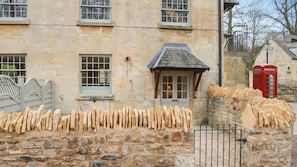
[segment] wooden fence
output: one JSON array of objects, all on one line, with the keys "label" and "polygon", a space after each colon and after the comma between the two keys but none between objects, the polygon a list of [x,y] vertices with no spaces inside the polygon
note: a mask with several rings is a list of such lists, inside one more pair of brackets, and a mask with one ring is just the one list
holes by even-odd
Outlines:
[{"label": "wooden fence", "polygon": [[50,110],[55,110],[54,99],[54,81],[45,81],[47,82],[42,81],[38,82],[35,78],[30,78],[24,83],[24,77],[18,77],[18,83],[16,83],[8,76],[4,75],[0,75],[0,111],[4,111],[8,113],[17,112],[23,112],[25,109],[25,107],[29,107],[32,109],[37,109],[43,104],[47,110],[52,109]]}]

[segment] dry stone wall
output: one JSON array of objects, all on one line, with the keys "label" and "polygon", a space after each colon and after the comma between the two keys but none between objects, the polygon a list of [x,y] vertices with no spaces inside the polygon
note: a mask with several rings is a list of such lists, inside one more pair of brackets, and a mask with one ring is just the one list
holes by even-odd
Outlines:
[{"label": "dry stone wall", "polygon": [[189,109],[181,108],[177,106],[168,108],[164,107],[159,107],[155,109],[137,110],[128,106],[120,110],[108,111],[104,111],[103,108],[93,108],[90,112],[73,111],[68,115],[62,115],[60,110],[46,112],[42,104],[39,109],[35,111],[27,107],[24,113],[14,113],[8,114],[4,112],[0,112],[0,166],[60,166],[85,166],[98,167],[123,166],[127,167],[142,166],[193,166],[194,162],[194,155],[192,125],[192,113]]},{"label": "dry stone wall", "polygon": [[247,142],[243,144],[242,165],[249,167],[263,166],[284,167],[291,167],[291,153],[293,141],[293,133],[294,123],[296,116],[292,109],[291,105],[282,100],[276,99],[271,99],[263,98],[261,90],[255,90],[250,88],[224,87],[213,86],[209,88],[208,93],[209,97],[208,101],[209,121],[210,123],[233,124],[235,123],[243,129],[243,138],[247,139]]},{"label": "dry stone wall", "polygon": [[226,112],[231,114],[226,114],[229,120],[223,120],[220,122],[227,123],[239,123],[249,127],[250,128],[260,128],[264,127],[273,129],[278,130],[284,129],[291,128],[294,123],[296,116],[292,109],[292,106],[283,100],[280,100],[276,98],[272,99],[262,97],[262,92],[259,90],[252,89],[245,87],[241,88],[233,87],[226,87],[222,88],[220,87],[214,86],[209,88],[208,93],[209,97],[214,99],[210,99],[209,103],[210,111],[215,118],[217,115],[221,116],[220,112],[226,113]]}]

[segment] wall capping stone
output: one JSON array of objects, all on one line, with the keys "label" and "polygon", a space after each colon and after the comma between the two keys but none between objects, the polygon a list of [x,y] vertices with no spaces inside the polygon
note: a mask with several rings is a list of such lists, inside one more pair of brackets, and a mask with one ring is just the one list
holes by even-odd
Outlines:
[{"label": "wall capping stone", "polygon": [[24,113],[14,113],[8,114],[4,112],[0,112],[0,132],[5,132],[10,133],[14,132],[18,134],[22,134],[31,131],[40,131],[38,132],[46,131],[61,132],[66,131],[66,134],[73,133],[83,134],[85,132],[95,133],[103,128],[107,130],[114,129],[120,130],[123,129],[131,129],[135,131],[139,128],[143,127],[159,131],[163,131],[167,128],[173,128],[181,129],[186,133],[192,132],[193,127],[192,122],[192,111],[186,108],[181,108],[177,106],[168,108],[159,106],[155,109],[152,108],[148,109],[141,109],[139,110],[133,109],[129,106],[121,109],[121,110],[106,111],[100,107],[93,107],[92,111],[86,112],[72,110],[72,113],[68,115],[62,115],[61,109],[58,109],[53,112],[50,110],[46,112],[44,105],[41,105],[38,110],[32,110],[28,107],[26,108]]}]

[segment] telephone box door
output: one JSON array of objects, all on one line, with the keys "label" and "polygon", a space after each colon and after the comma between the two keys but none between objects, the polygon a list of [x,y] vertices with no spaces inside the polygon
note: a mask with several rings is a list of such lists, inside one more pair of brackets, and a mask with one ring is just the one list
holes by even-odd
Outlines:
[{"label": "telephone box door", "polygon": [[262,91],[263,97],[270,98],[278,97],[277,96],[277,67],[273,65],[270,65],[266,64],[264,65],[258,65],[254,66],[253,73],[253,88],[255,89],[259,89]]}]

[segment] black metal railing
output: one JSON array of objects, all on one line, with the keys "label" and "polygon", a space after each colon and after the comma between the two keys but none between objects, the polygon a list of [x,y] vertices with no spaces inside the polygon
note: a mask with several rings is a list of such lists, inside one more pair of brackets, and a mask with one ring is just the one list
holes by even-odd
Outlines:
[{"label": "black metal railing", "polygon": [[194,131],[195,141],[195,162],[196,166],[203,167],[241,167],[242,143],[246,143],[246,139],[242,139],[242,130],[235,125],[228,124],[230,125],[201,125],[197,127]]}]

